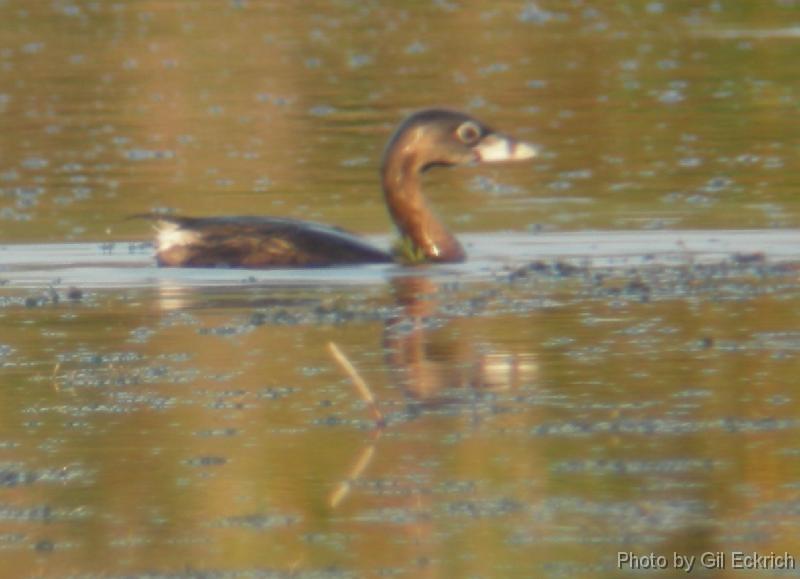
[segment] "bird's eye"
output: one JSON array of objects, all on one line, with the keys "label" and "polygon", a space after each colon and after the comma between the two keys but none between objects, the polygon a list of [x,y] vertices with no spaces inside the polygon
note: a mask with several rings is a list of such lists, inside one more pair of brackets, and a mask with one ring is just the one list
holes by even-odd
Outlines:
[{"label": "bird's eye", "polygon": [[481,137],[481,129],[477,124],[471,121],[466,121],[457,128],[456,133],[459,139],[466,144],[473,144]]}]

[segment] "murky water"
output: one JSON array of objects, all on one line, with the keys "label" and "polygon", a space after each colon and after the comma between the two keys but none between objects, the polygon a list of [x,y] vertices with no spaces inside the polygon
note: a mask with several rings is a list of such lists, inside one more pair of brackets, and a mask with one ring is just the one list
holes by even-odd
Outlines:
[{"label": "murky water", "polygon": [[[800,555],[800,400],[800,250],[797,2],[415,2],[396,5],[374,2],[0,2],[0,502],[0,558],[3,576],[244,576],[619,577],[618,553],[667,556],[666,576],[677,576],[673,556],[722,552],[724,568],[695,564],[694,576],[745,577],[775,573],[732,568],[732,551]],[[431,172],[425,185],[448,222],[465,240],[471,260],[463,265],[412,269],[388,266],[300,271],[166,270],[153,267],[147,224],[126,216],[164,207],[194,214],[263,213],[334,222],[388,245],[390,226],[378,190],[376,169],[384,141],[404,113],[433,103],[458,107],[543,148],[544,156],[528,165]],[[346,355],[377,401],[370,405],[330,346]]]}]

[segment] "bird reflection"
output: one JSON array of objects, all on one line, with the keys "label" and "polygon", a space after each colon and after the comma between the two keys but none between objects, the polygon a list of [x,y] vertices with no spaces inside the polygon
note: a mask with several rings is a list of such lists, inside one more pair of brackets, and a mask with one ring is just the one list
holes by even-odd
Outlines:
[{"label": "bird reflection", "polygon": [[[392,290],[400,314],[387,320],[384,327],[383,344],[386,365],[390,373],[391,383],[401,389],[414,403],[404,418],[409,419],[425,410],[466,403],[474,410],[482,395],[513,389],[536,381],[539,367],[532,353],[504,352],[474,341],[471,336],[454,332],[442,341],[440,333],[433,337],[433,329],[440,329],[443,320],[439,315],[440,303],[444,296],[436,282],[426,276],[403,276],[392,279]],[[329,497],[329,505],[335,509],[345,500],[377,454],[377,444],[385,428],[397,422],[379,412],[380,400],[376,398],[355,368],[335,344],[330,344],[331,353],[351,380],[375,418],[375,426],[370,435],[370,439],[355,459],[345,479],[339,483]],[[420,493],[410,493],[418,498]]]},{"label": "bird reflection", "polygon": [[396,303],[401,307],[401,315],[386,322],[383,337],[386,364],[390,371],[392,383],[399,386],[414,399],[429,405],[438,405],[463,399],[465,389],[474,393],[505,391],[536,380],[538,369],[534,354],[498,351],[489,345],[476,343],[470,336],[452,333],[444,340],[439,332],[434,338],[432,330],[444,322],[437,315],[442,294],[437,283],[428,277],[414,276],[393,278],[392,285]]}]

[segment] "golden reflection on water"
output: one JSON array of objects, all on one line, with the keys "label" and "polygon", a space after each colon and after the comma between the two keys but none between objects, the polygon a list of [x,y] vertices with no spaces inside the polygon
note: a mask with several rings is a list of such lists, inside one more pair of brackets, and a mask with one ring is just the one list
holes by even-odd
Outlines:
[{"label": "golden reflection on water", "polygon": [[[361,575],[382,568],[430,576],[495,575],[525,576],[556,568],[571,574],[613,576],[617,550],[694,553],[722,549],[793,550],[799,547],[792,531],[800,465],[796,459],[797,405],[792,387],[798,371],[795,291],[736,298],[742,278],[722,278],[688,296],[641,301],[635,296],[585,298],[572,283],[439,285],[422,276],[395,279],[390,292],[371,290],[359,295],[322,289],[200,290],[185,294],[181,309],[161,308],[153,290],[102,292],[75,302],[34,308],[4,307],[2,419],[3,493],[0,515],[6,569],[57,576],[62,572],[133,573],[151,569],[275,569],[307,571],[332,567]],[[331,340],[341,346],[375,395],[388,424],[378,432],[367,408],[326,349]],[[533,289],[543,305],[514,314]]]},{"label": "golden reflection on water", "polygon": [[[560,229],[691,227],[783,227],[797,225],[796,158],[790,145],[797,133],[793,38],[779,33],[795,9],[777,2],[753,11],[733,1],[721,9],[660,2],[658,11],[627,1],[604,7],[576,3],[547,7],[515,2],[483,4],[416,3],[403,7],[352,2],[252,2],[24,3],[13,1],[0,5],[4,45],[0,61],[3,167],[0,176],[0,237],[7,242],[146,239],[150,233],[142,223],[124,221],[127,215],[167,207],[194,214],[271,214],[315,219],[370,233],[391,231],[378,188],[377,169],[382,147],[392,128],[410,110],[435,105],[465,108],[495,126],[542,145],[544,156],[532,166],[437,172],[428,186],[442,212],[457,231],[523,230],[532,226]],[[779,32],[749,38],[746,30]]]},{"label": "golden reflection on water", "polygon": [[[762,269],[757,262],[699,275],[694,267],[668,268],[652,288],[627,270],[610,280],[597,273],[463,283],[417,276],[395,278],[389,287],[250,286],[188,290],[180,286],[86,290],[78,299],[36,300],[19,288],[0,286],[0,558],[10,577],[275,570],[347,575],[617,577],[616,552],[788,551],[799,556],[796,376],[800,375],[796,271]],[[459,107],[544,148],[543,158],[532,166],[433,172],[426,186],[456,231],[797,226],[796,67],[792,2],[638,3],[417,2],[399,6],[357,2],[26,2],[0,1],[0,239],[5,242],[148,239],[149,227],[124,216],[165,206],[193,214],[260,213],[317,219],[365,232],[389,232],[375,170],[384,140],[405,112],[436,103]],[[325,347],[336,341],[374,391],[388,424],[378,433],[366,408]],[[727,568],[714,576],[741,576]]]},{"label": "golden reflection on water", "polygon": [[[20,569],[29,568],[31,543],[55,546],[34,558],[46,567],[74,564],[85,570],[141,570],[144,562],[158,560],[161,568],[180,568],[187,560],[199,567],[246,567],[313,568],[330,565],[424,565],[436,549],[420,536],[432,533],[435,504],[430,495],[452,484],[472,492],[473,481],[437,481],[440,468],[481,472],[480,463],[464,449],[444,459],[440,445],[451,446],[465,425],[474,430],[481,399],[458,402],[438,420],[406,418],[404,385],[387,389],[380,358],[365,367],[391,419],[363,483],[335,513],[325,502],[369,437],[357,398],[341,379],[322,345],[333,337],[345,344],[373,344],[372,352],[379,352],[383,328],[373,323],[318,328],[247,324],[247,308],[241,321],[234,308],[209,309],[199,300],[181,310],[151,311],[152,296],[136,295],[105,304],[106,296],[89,311],[39,310],[44,319],[15,338],[15,360],[47,359],[47,342],[54,342],[60,361],[52,372],[25,377],[15,389],[33,384],[8,410],[4,439],[12,441],[9,461],[36,472],[31,445],[53,448],[42,457],[50,469],[49,454],[79,473],[77,483],[65,484],[66,496],[56,498],[46,482],[36,481],[44,495],[24,490],[17,508],[53,502],[44,524],[30,515],[8,529],[21,529],[25,550],[11,549],[11,558]],[[461,353],[449,356],[453,376],[446,384],[424,384],[425,394],[446,387],[459,391],[465,366],[476,366],[477,361]],[[448,356],[440,348],[436,361],[393,359],[393,365],[437,365],[437,380],[447,375]],[[386,526],[401,544],[389,551],[378,547],[384,539],[363,530]],[[9,311],[4,318],[6,327],[25,326],[30,310]],[[459,338],[445,336],[429,344],[457,344]],[[482,388],[479,370],[471,387]],[[425,339],[413,331],[408,340]],[[285,297],[287,305],[299,300]]]}]

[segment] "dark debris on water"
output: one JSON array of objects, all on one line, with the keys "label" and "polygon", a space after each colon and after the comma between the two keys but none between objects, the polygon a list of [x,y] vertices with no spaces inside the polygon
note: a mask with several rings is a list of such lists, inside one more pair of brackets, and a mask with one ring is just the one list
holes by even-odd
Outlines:
[{"label": "dark debris on water", "polygon": [[27,486],[39,483],[63,484],[86,478],[87,474],[83,469],[72,467],[50,468],[37,468],[31,469],[18,464],[0,464],[0,487],[9,488],[21,486]]},{"label": "dark debris on water", "polygon": [[301,518],[291,515],[255,513],[252,514],[228,517],[218,521],[215,526],[226,528],[243,528],[255,530],[264,530],[292,526],[300,522]]},{"label": "dark debris on water", "polygon": [[793,262],[771,262],[761,253],[737,253],[722,261],[711,263],[690,263],[675,266],[652,263],[626,268],[583,265],[561,260],[535,261],[520,267],[508,269],[505,273],[505,280],[515,287],[522,287],[526,284],[545,281],[560,282],[567,280],[577,283],[581,297],[608,299],[620,298],[645,302],[658,298],[663,299],[701,295],[740,298],[753,297],[766,293],[800,289],[797,273],[800,268],[800,264]]},{"label": "dark debris on water", "polygon": [[[316,569],[298,569],[286,570],[261,568],[234,570],[202,569],[189,566],[184,570],[180,571],[162,572],[151,571],[135,574],[136,579],[349,579],[360,576],[356,573],[333,566]],[[82,579],[132,579],[132,575],[87,575],[81,574]]]},{"label": "dark debris on water", "polygon": [[604,433],[617,434],[662,435],[681,435],[702,432],[716,431],[733,432],[773,432],[800,428],[800,420],[768,418],[759,419],[721,418],[705,420],[643,419],[625,419],[602,421],[572,421],[556,422],[538,425],[530,430],[530,434],[537,436],[593,436]]},{"label": "dark debris on water", "polygon": [[55,306],[61,304],[77,304],[83,302],[87,296],[82,289],[74,286],[57,289],[52,285],[44,290],[37,289],[30,292],[26,295],[10,296],[0,296],[0,308],[17,307],[23,307],[31,309],[47,306]]}]

